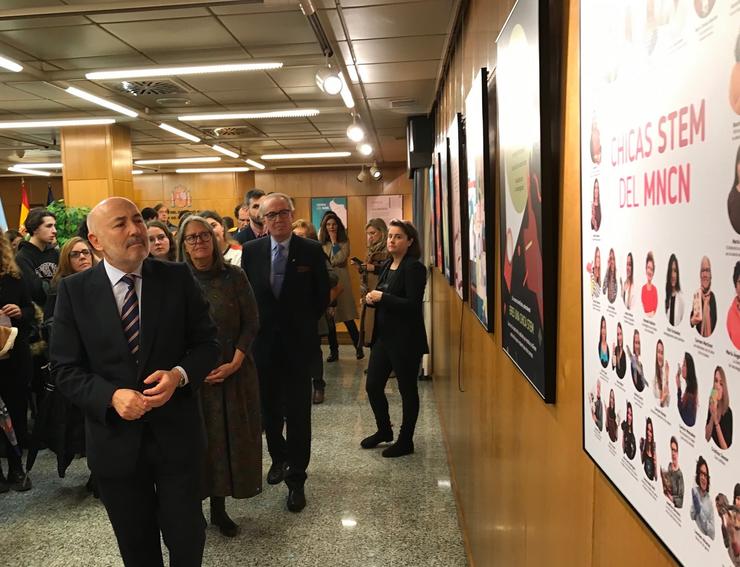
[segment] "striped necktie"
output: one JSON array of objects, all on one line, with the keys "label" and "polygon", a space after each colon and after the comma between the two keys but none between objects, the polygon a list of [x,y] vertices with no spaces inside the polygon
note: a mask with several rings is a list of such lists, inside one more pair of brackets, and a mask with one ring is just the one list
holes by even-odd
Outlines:
[{"label": "striped necktie", "polygon": [[136,358],[139,351],[140,329],[139,303],[135,287],[136,274],[126,274],[120,280],[128,286],[121,312],[122,325],[125,337],[132,355]]}]

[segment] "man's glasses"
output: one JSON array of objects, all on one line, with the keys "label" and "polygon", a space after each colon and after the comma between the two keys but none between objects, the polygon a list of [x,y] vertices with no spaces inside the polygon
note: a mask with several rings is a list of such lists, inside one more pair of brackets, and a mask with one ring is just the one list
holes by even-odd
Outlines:
[{"label": "man's glasses", "polygon": [[287,209],[284,209],[279,211],[266,213],[263,215],[266,220],[273,221],[279,217],[285,219],[291,214],[291,210]]},{"label": "man's glasses", "polygon": [[199,233],[191,234],[184,237],[184,241],[188,244],[194,244],[199,241],[206,243],[211,241],[211,234],[208,232],[201,232]]},{"label": "man's glasses", "polygon": [[77,259],[82,256],[83,257],[87,257],[91,256],[91,252],[87,249],[82,249],[84,250],[70,252],[70,256],[69,254],[70,259]]},{"label": "man's glasses", "polygon": [[149,242],[152,243],[157,242],[161,242],[167,239],[167,236],[164,234],[158,234],[160,235],[153,236],[149,236]]}]

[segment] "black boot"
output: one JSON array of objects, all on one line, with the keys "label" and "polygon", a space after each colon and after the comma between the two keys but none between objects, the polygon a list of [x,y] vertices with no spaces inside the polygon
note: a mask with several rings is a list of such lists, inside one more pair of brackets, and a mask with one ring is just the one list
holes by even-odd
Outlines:
[{"label": "black boot", "polygon": [[332,349],[331,348],[329,357],[327,358],[327,362],[335,362],[338,360],[339,356],[338,349]]},{"label": "black boot", "polygon": [[381,443],[385,442],[389,442],[393,440],[393,432],[391,428],[383,430],[380,430],[373,434],[365,438],[361,442],[361,447],[365,449],[369,449],[377,447]]},{"label": "black boot", "polygon": [[24,492],[29,490],[33,487],[29,476],[25,473],[19,458],[17,463],[13,463],[11,460],[10,469],[7,478],[8,485],[13,490],[17,492]]},{"label": "black boot", "polygon": [[229,537],[235,537],[238,531],[238,527],[231,519],[225,511],[225,497],[210,497],[210,504],[211,524],[218,527],[222,535]]},{"label": "black boot", "polygon": [[391,445],[382,451],[382,456],[388,458],[393,458],[415,453],[414,452],[414,445],[412,440],[405,440],[400,437],[393,445]]},{"label": "black boot", "polygon": [[0,493],[5,493],[9,491],[9,486],[7,482],[7,480],[4,474],[3,473],[1,466],[0,468]]},{"label": "black boot", "polygon": [[364,351],[362,346],[357,346],[356,349],[356,359],[359,360],[364,358]]}]

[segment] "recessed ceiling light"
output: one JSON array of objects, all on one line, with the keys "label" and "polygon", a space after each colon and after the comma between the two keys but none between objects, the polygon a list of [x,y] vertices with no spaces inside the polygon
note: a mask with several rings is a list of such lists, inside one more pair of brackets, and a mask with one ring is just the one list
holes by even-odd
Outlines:
[{"label": "recessed ceiling light", "polygon": [[355,104],[350,90],[348,86],[344,77],[343,72],[339,74],[343,84],[340,94],[347,108],[354,108]]},{"label": "recessed ceiling light", "polygon": [[23,66],[16,62],[10,59],[0,55],[0,67],[1,67],[14,72],[19,72],[23,70]]},{"label": "recessed ceiling light", "polygon": [[104,99],[82,90],[71,86],[66,89],[66,92],[80,98],[101,106],[131,117],[137,118],[138,114],[136,111],[110,101]]},{"label": "recessed ceiling light", "polygon": [[179,129],[164,123],[160,123],[159,126],[160,128],[182,137],[196,143],[202,141],[198,137],[183,131]]},{"label": "recessed ceiling light", "polygon": [[238,158],[239,154],[238,153],[218,145],[212,145],[211,148],[223,154],[233,158]]},{"label": "recessed ceiling light", "polygon": [[248,120],[285,118],[294,118],[311,117],[320,114],[319,109],[294,109],[290,110],[285,110],[267,111],[220,113],[196,114],[179,116],[178,120],[186,122],[197,121],[230,120],[235,120],[239,119]]},{"label": "recessed ceiling light", "polygon": [[250,159],[246,159],[245,162],[246,163],[258,169],[262,170],[266,169],[266,166],[254,160]]},{"label": "recessed ceiling light", "polygon": [[125,69],[121,70],[92,72],[85,75],[86,79],[91,80],[126,79],[188,75],[195,74],[223,73],[234,72],[267,70],[278,69],[283,66],[283,62],[268,62],[264,63],[246,63],[192,66],[154,67],[135,69]]},{"label": "recessed ceiling light", "polygon": [[266,160],[281,160],[300,159],[323,158],[332,158],[347,157],[351,156],[351,152],[340,151],[338,152],[324,152],[302,153],[276,154],[265,154],[261,156],[261,159]]},{"label": "recessed ceiling light", "polygon": [[188,168],[176,169],[176,173],[212,173],[235,172],[245,172],[250,170],[246,167],[223,167],[221,168]]},{"label": "recessed ceiling light", "polygon": [[113,118],[93,118],[91,119],[67,119],[47,120],[25,121],[6,121],[0,122],[0,129],[21,129],[32,128],[55,127],[78,126],[103,125],[112,124],[117,121]]},{"label": "recessed ceiling light", "polygon": [[19,167],[27,169],[59,169],[63,167],[63,163],[22,163],[16,164],[11,167]]},{"label": "recessed ceiling light", "polygon": [[147,159],[134,161],[134,164],[139,165],[172,164],[183,163],[195,163],[216,162],[221,161],[221,157],[212,157],[198,157],[178,158],[156,159]]},{"label": "recessed ceiling light", "polygon": [[144,173],[144,171],[142,170],[135,169],[133,170],[132,171],[132,175],[140,175]]},{"label": "recessed ceiling light", "polygon": [[43,170],[35,169],[28,169],[20,167],[9,167],[8,170],[15,173],[23,173],[33,175],[50,177],[51,173]]}]

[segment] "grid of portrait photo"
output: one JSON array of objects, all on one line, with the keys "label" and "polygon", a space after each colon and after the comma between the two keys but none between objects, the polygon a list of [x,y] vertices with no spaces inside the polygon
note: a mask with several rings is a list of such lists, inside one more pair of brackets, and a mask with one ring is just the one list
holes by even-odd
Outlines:
[{"label": "grid of portrait photo", "polygon": [[733,437],[733,413],[740,403],[740,2],[736,0],[657,0],[653,2],[613,2],[605,0],[582,0],[581,45],[581,204],[583,308],[584,449],[678,560],[685,564],[740,565],[740,442]]}]

